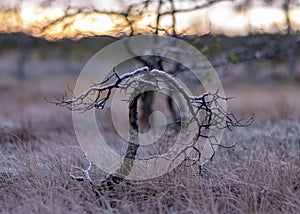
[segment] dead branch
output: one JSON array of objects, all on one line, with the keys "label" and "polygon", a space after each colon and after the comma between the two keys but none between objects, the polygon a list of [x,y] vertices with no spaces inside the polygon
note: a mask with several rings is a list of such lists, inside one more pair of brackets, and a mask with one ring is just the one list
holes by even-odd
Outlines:
[{"label": "dead branch", "polygon": [[84,169],[80,167],[75,166],[71,166],[71,169],[74,169],[81,172],[83,175],[84,176],[79,176],[71,175],[70,177],[75,180],[79,181],[83,181],[86,180],[92,185],[94,185],[94,183],[91,178],[89,174],[90,171],[92,167],[92,163],[87,157],[87,155],[83,156],[89,161],[89,164],[87,168],[85,169]]},{"label": "dead branch", "polygon": [[[110,188],[123,181],[130,172],[133,166],[139,146],[138,137],[139,126],[138,123],[138,114],[137,103],[140,96],[144,91],[150,88],[159,91],[163,89],[160,82],[167,82],[177,93],[182,95],[185,104],[192,117],[190,118],[185,118],[181,116],[180,120],[175,122],[180,123],[182,127],[189,127],[191,123],[196,122],[197,126],[197,131],[191,142],[187,142],[186,146],[177,154],[186,154],[186,159],[195,162],[200,162],[201,153],[196,143],[201,139],[208,139],[213,150],[213,153],[209,159],[213,158],[215,154],[214,146],[217,145],[224,148],[228,148],[217,141],[214,135],[210,135],[208,131],[215,131],[225,129],[231,130],[232,127],[240,127],[249,126],[253,120],[253,116],[247,121],[239,120],[232,113],[226,112],[224,108],[219,104],[220,100],[228,100],[231,98],[221,97],[218,92],[208,92],[198,96],[192,96],[186,90],[173,76],[161,70],[155,69],[150,70],[149,67],[143,67],[119,76],[113,68],[113,74],[106,79],[101,83],[92,85],[89,89],[78,96],[72,95],[71,96],[65,95],[61,100],[53,101],[47,101],[54,104],[65,107],[70,110],[75,111],[84,112],[93,108],[103,109],[111,95],[113,90],[122,90],[127,91],[131,88],[132,90],[129,105],[130,138],[128,144],[127,150],[123,162],[118,170],[114,173],[107,176],[101,183],[101,188]],[[71,177],[77,180],[87,180],[94,187],[94,183],[88,174],[91,169],[92,163],[89,163],[88,169],[84,169],[77,167],[72,167],[82,172],[84,176]],[[194,150],[196,157],[188,157],[187,152],[190,149]],[[158,158],[158,156],[147,157],[143,160]],[[112,84],[107,84],[108,80],[114,80]]]}]

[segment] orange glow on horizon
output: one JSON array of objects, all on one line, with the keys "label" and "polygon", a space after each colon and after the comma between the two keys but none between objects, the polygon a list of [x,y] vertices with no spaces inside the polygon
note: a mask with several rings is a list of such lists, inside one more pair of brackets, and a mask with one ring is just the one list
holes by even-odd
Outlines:
[{"label": "orange glow on horizon", "polygon": [[[124,21],[122,17],[114,16],[114,17],[103,14],[92,13],[88,14],[76,14],[65,18],[61,21],[48,26],[49,23],[58,19],[64,15],[63,9],[58,7],[48,8],[39,7],[35,4],[31,2],[24,2],[19,13],[15,11],[10,11],[0,12],[0,32],[24,32],[34,36],[43,37],[49,40],[61,39],[65,37],[78,39],[85,36],[94,35],[110,35],[115,36],[119,34],[121,29],[123,33],[127,33],[128,28],[124,28]],[[279,8],[264,7],[256,8],[250,8],[242,12],[236,12],[230,2],[222,2],[207,8],[187,13],[179,13],[176,15],[177,21],[176,29],[178,33],[197,34],[204,34],[209,32],[225,34],[230,36],[241,35],[245,35],[251,32],[263,32],[272,33],[283,32],[286,28],[286,19],[284,11]],[[134,26],[136,28],[135,32],[142,33],[154,31],[149,26],[154,26],[155,22],[156,16],[152,15],[148,15],[136,22]],[[300,8],[290,8],[290,20],[294,29],[300,29]],[[172,26],[172,21],[171,16],[164,16],[160,28],[167,29]],[[120,27],[117,30],[116,26]]]}]

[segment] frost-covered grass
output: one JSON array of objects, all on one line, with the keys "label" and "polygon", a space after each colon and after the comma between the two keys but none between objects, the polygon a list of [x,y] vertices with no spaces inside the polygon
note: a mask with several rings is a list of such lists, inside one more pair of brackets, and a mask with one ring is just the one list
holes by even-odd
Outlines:
[{"label": "frost-covered grass", "polygon": [[[88,182],[80,182],[70,179],[70,174],[77,173],[70,169],[71,165],[86,167],[88,163],[85,159],[74,134],[70,112],[43,102],[43,96],[59,95],[66,87],[66,83],[74,82],[74,78],[61,76],[54,78],[42,78],[18,82],[12,79],[0,78],[0,213],[110,213],[114,212],[131,213],[147,212],[152,213],[166,213],[170,212],[183,213],[300,213],[300,113],[297,99],[300,90],[297,85],[282,87],[276,93],[272,87],[263,85],[236,87],[225,87],[227,94],[237,97],[230,106],[231,110],[244,117],[256,113],[256,120],[250,127],[238,129],[232,132],[226,132],[223,140],[224,144],[238,143],[234,149],[219,149],[212,162],[206,164],[198,175],[199,168],[195,167],[190,168],[184,165],[162,177],[151,180],[143,181],[126,182],[109,191],[105,191],[100,198],[95,196]],[[91,176],[96,183],[104,177],[105,173],[93,166]],[[103,124],[109,137],[113,139],[114,131],[107,128],[111,124]]]}]

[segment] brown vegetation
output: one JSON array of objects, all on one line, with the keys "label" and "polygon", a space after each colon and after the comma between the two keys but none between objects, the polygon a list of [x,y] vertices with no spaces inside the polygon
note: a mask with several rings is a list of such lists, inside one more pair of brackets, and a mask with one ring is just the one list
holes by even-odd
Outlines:
[{"label": "brown vegetation", "polygon": [[[234,149],[226,150],[219,149],[212,162],[205,165],[198,175],[199,169],[184,165],[168,174],[153,180],[124,183],[112,190],[103,192],[101,199],[95,196],[88,182],[80,182],[70,179],[70,175],[77,173],[71,169],[72,164],[85,168],[88,164],[85,159],[73,132],[72,123],[69,112],[43,102],[43,95],[59,95],[67,82],[74,82],[74,77],[62,75],[52,77],[16,82],[17,80],[1,77],[0,144],[0,211],[4,213],[22,213],[26,212],[45,213],[98,213],[125,212],[136,213],[143,212],[158,213],[173,212],[208,213],[299,213],[300,195],[300,147],[299,102],[297,101],[299,86],[291,84],[287,87],[278,88],[278,93],[274,93],[277,85],[258,84],[254,87],[243,83],[234,87],[225,87],[226,94],[237,96],[230,108],[241,115],[254,111],[257,115],[255,123],[250,127],[232,132],[227,132],[223,139],[223,144],[230,144],[234,141],[239,142]],[[90,173],[95,182],[105,174],[94,166]],[[113,130],[106,128],[108,136],[114,138]],[[282,111],[285,109],[294,109],[294,111]],[[111,124],[101,124],[105,127]],[[268,100],[263,99],[268,96]]]}]

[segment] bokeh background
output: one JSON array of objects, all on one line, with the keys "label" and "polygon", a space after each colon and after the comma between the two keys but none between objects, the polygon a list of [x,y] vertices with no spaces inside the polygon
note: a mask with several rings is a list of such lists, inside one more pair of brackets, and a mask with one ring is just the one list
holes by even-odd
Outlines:
[{"label": "bokeh background", "polygon": [[[234,0],[230,1],[214,0],[174,0],[116,1],[18,0],[10,1],[2,0],[0,6],[0,213],[18,213],[27,210],[34,213],[103,212],[175,212],[234,213],[299,213],[300,201],[300,63],[300,2],[296,0]],[[256,119],[251,126],[226,133],[223,139],[226,145],[237,141],[235,149],[218,151],[212,162],[203,167],[201,172],[195,167],[183,167],[157,180],[139,182],[119,186],[116,190],[104,193],[100,199],[96,197],[88,183],[79,183],[70,179],[69,175],[75,172],[70,169],[70,165],[79,165],[83,167],[87,165],[75,136],[70,111],[46,102],[44,98],[61,97],[67,89],[73,87],[80,72],[91,57],[104,47],[120,39],[139,34],[171,35],[180,38],[194,45],[208,58],[221,79],[226,95],[235,98],[228,102],[228,109],[241,118],[249,118],[253,113]],[[106,122],[110,114],[106,112],[99,112],[99,124],[112,142],[117,141],[116,134],[110,122]],[[95,168],[92,174],[94,180],[101,180],[105,173]],[[126,66],[133,69],[140,65],[137,61]],[[126,147],[118,148],[114,147],[122,154]]]}]

